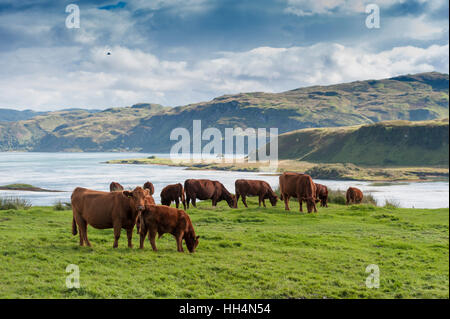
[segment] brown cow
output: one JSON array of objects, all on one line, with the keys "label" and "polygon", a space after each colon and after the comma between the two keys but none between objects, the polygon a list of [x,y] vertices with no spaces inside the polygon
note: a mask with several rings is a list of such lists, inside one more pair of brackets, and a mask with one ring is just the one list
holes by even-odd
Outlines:
[{"label": "brown cow", "polygon": [[187,208],[189,208],[189,202],[191,201],[193,206],[196,207],[196,199],[203,200],[212,199],[212,206],[215,207],[220,200],[226,200],[230,208],[236,208],[236,197],[229,192],[222,183],[218,181],[214,181],[205,179],[187,179],[184,184],[184,187],[186,195]]},{"label": "brown cow", "polygon": [[145,238],[147,234],[153,250],[157,251],[155,240],[157,232],[160,238],[163,234],[168,233],[172,234],[176,238],[178,252],[183,252],[182,240],[184,239],[189,252],[193,253],[198,245],[198,240],[200,236],[196,236],[192,223],[188,214],[182,210],[162,205],[146,205],[146,209],[139,214],[140,223],[141,227],[139,228],[140,236],[140,248],[143,249]]},{"label": "brown cow", "polygon": [[154,186],[151,182],[147,181],[143,186],[144,189],[148,189],[150,191],[150,195],[153,195],[154,193]]},{"label": "brown cow", "polygon": [[[145,189],[145,190],[147,193],[146,197],[145,198],[145,204],[146,206],[150,205],[154,205],[156,204],[151,194],[150,196],[150,191],[149,189]],[[139,213],[138,216],[136,218],[136,224],[137,234],[139,234],[139,230],[140,224]]]},{"label": "brown cow", "polygon": [[297,173],[293,172],[286,172],[279,176],[279,182],[280,196],[281,200],[284,200],[285,204],[285,210],[290,210],[289,205],[288,205],[290,197],[296,197],[297,195],[297,191],[296,187],[298,178],[304,174]]},{"label": "brown cow", "polygon": [[290,197],[296,197],[299,202],[299,209],[302,213],[302,203],[304,200],[307,204],[308,214],[312,211],[317,212],[315,203],[316,197],[316,188],[314,183],[309,175],[291,172],[287,172],[282,174],[279,178],[280,186],[280,192],[283,199],[285,203],[285,209],[289,211],[289,205],[288,205]]},{"label": "brown cow", "polygon": [[316,194],[317,198],[316,199],[316,203],[320,201],[320,206],[323,207],[328,207],[327,203],[328,199],[328,190],[326,186],[321,184],[315,183],[316,189]]},{"label": "brown cow", "polygon": [[176,208],[179,208],[179,205],[180,201],[181,201],[185,210],[186,210],[186,204],[183,186],[182,186],[181,182],[176,184],[172,184],[165,187],[163,189],[160,194],[161,202],[161,204],[166,206],[170,206],[172,201],[175,201],[176,205]]},{"label": "brown cow", "polygon": [[132,231],[135,224],[138,212],[144,210],[146,198],[149,194],[148,190],[144,190],[140,187],[136,187],[133,191],[113,192],[101,192],[78,187],[72,193],[71,200],[73,213],[72,232],[73,236],[77,234],[77,224],[80,231],[80,247],[84,242],[87,246],[91,246],[87,236],[87,224],[95,228],[100,229],[114,228],[114,248],[118,247],[118,241],[122,227],[127,230],[128,247],[132,248]]},{"label": "brown cow", "polygon": [[123,191],[124,189],[122,185],[116,182],[111,182],[110,187],[110,192],[119,191]]},{"label": "brown cow", "polygon": [[236,199],[236,206],[240,196],[242,196],[242,201],[247,208],[248,206],[246,200],[246,196],[258,196],[259,202],[259,207],[261,207],[261,201],[264,207],[266,207],[265,203],[265,199],[269,199],[272,205],[275,206],[277,202],[278,198],[276,194],[273,191],[271,187],[267,182],[259,180],[253,180],[239,179],[235,181]]},{"label": "brown cow", "polygon": [[363,198],[363,194],[361,190],[357,188],[353,187],[349,187],[346,193],[346,205],[348,205],[352,203],[356,203],[357,204],[361,203]]}]

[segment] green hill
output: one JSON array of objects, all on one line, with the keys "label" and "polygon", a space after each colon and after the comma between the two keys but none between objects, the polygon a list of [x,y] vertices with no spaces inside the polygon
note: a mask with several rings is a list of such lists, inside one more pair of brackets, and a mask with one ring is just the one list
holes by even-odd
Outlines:
[{"label": "green hill", "polygon": [[202,120],[202,128],[215,127],[223,131],[226,127],[257,128],[266,128],[275,127],[282,133],[305,128],[346,126],[373,123],[390,120],[408,120],[415,121],[445,118],[449,117],[449,75],[435,72],[401,76],[382,80],[368,80],[328,86],[315,86],[278,93],[244,93],[219,97],[211,101],[172,108],[149,104],[141,104],[130,107],[110,109],[92,114],[82,110],[52,112],[23,121],[5,123],[0,121],[0,151],[11,150],[52,151],[123,151],[127,150],[153,152],[168,152],[174,142],[169,140],[170,133],[174,128],[183,127],[191,130],[193,120]]},{"label": "green hill", "polygon": [[403,121],[391,121],[373,124],[347,127],[304,129],[283,134],[279,136],[279,159],[291,159],[319,163],[351,163],[359,165],[406,166],[420,166],[449,165],[449,119],[417,122]]}]

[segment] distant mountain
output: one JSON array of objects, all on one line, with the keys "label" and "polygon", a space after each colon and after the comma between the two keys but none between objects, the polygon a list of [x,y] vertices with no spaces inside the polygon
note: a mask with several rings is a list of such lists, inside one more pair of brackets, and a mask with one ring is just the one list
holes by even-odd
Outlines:
[{"label": "distant mountain", "polygon": [[280,135],[278,141],[279,159],[293,159],[317,163],[351,163],[359,165],[380,166],[422,166],[449,165],[449,119],[414,122],[408,121],[390,121],[374,124],[344,127],[303,129]]},{"label": "distant mountain", "polygon": [[257,128],[266,128],[275,127],[282,133],[305,128],[346,126],[373,123],[390,120],[405,120],[418,121],[445,118],[449,118],[449,75],[435,72],[411,75],[407,75],[381,80],[371,80],[324,86],[313,86],[280,93],[244,93],[219,97],[211,101],[172,108],[151,104],[140,104],[130,107],[114,108],[92,114],[84,110],[51,112],[28,120],[9,123],[0,123],[0,150],[61,151],[125,151],[168,152],[175,141],[169,140],[170,132],[175,128],[182,127],[192,132],[192,120],[202,120],[202,128],[215,127],[223,131],[226,127]]},{"label": "distant mountain", "polygon": [[32,118],[38,115],[44,114],[46,112],[36,112],[31,110],[27,110],[21,111],[9,109],[2,109],[4,108],[0,109],[0,122],[4,121],[7,122],[12,122],[31,119]]}]

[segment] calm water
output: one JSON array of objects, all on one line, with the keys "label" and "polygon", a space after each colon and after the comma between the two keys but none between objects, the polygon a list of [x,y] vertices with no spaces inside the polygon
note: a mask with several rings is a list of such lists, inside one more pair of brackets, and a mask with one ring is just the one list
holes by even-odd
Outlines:
[{"label": "calm water", "polygon": [[[121,183],[126,189],[141,185],[148,180],[155,185],[155,200],[159,203],[159,193],[164,186],[172,183],[183,182],[188,178],[204,178],[220,180],[230,191],[234,193],[234,181],[239,178],[245,178],[265,180],[274,187],[278,187],[278,176],[264,176],[257,173],[217,171],[192,171],[176,167],[149,165],[117,165],[103,164],[106,160],[116,159],[139,158],[154,155],[167,158],[168,154],[120,153],[22,153],[18,152],[0,153],[0,185],[16,183],[24,183],[47,189],[60,190],[65,192],[59,193],[50,193],[11,191],[0,191],[0,196],[4,197],[17,196],[30,200],[33,205],[53,205],[57,200],[69,201],[72,190],[78,186],[99,190],[109,191],[109,185],[112,180]],[[350,186],[355,186],[366,192],[370,192],[382,204],[387,199],[396,201],[403,207],[430,208],[449,207],[449,182],[425,182],[386,186],[370,186],[371,182],[325,180],[317,180],[317,182],[327,185],[329,188],[345,190]]]}]

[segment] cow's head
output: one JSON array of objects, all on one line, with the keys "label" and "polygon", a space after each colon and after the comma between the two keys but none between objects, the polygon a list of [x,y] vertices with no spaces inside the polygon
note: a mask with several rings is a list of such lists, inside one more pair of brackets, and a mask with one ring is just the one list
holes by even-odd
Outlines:
[{"label": "cow's head", "polygon": [[226,200],[230,208],[237,208],[237,203],[236,196],[233,194],[228,194],[230,195],[226,197]]},{"label": "cow's head", "polygon": [[314,210],[315,204],[315,197],[310,197],[306,198],[306,201],[308,213],[310,213]]},{"label": "cow's head", "polygon": [[187,232],[184,237],[186,245],[190,253],[193,253],[198,245],[200,236],[196,236],[194,232]]},{"label": "cow's head", "polygon": [[126,197],[130,199],[132,203],[134,209],[139,212],[143,211],[145,208],[145,197],[148,196],[148,192],[144,191],[145,190],[140,187],[136,187],[133,191],[123,191],[122,194]]},{"label": "cow's head", "polygon": [[272,206],[276,206],[278,199],[277,195],[275,194],[271,194],[270,196],[269,194],[269,199]]}]

